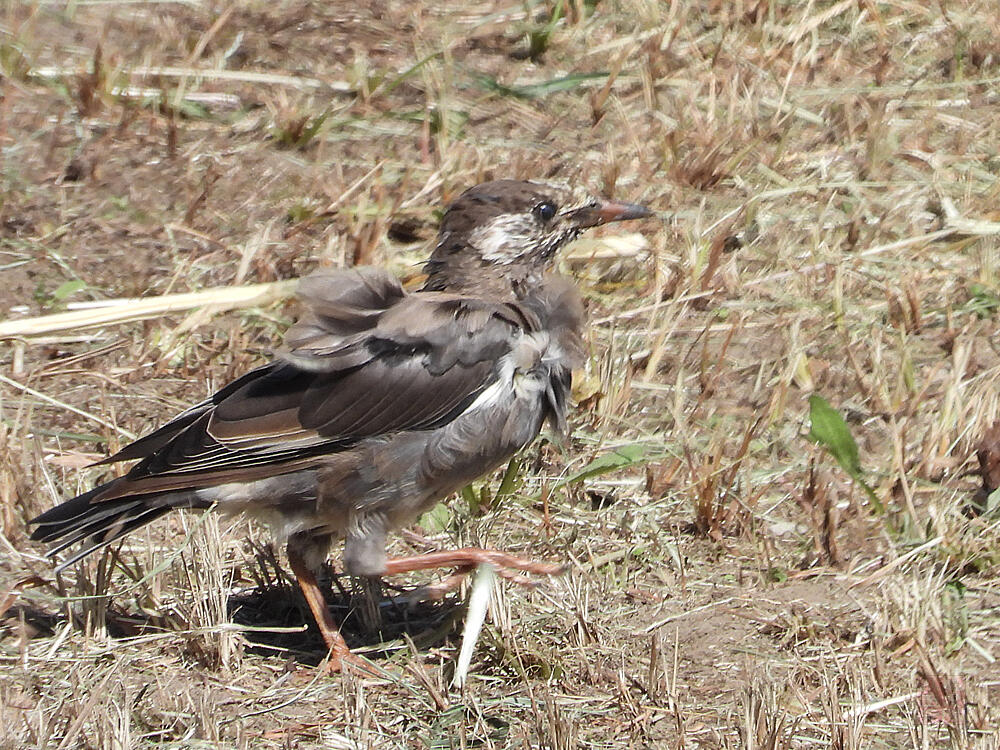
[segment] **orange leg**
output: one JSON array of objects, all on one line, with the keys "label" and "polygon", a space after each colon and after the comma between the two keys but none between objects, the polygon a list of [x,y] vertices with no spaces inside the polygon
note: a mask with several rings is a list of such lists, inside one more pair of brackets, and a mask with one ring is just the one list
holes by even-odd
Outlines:
[{"label": "orange leg", "polygon": [[388,575],[434,568],[454,567],[468,571],[480,564],[490,564],[497,568],[518,570],[537,575],[555,575],[564,572],[566,566],[559,564],[538,562],[516,557],[512,555],[496,551],[473,548],[434,552],[408,557],[387,559],[383,575]]},{"label": "orange leg", "polygon": [[315,576],[298,553],[289,546],[287,552],[289,562],[329,652],[329,661],[327,667],[331,672],[340,672],[345,662],[368,674],[372,674],[371,668],[366,665],[364,661],[352,654],[329,610]]}]

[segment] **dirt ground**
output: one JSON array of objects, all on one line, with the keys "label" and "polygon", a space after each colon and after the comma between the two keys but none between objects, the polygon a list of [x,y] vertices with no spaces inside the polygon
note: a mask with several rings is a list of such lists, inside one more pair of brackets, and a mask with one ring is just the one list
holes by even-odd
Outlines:
[{"label": "dirt ground", "polygon": [[[900,748],[1000,748],[1000,428],[1000,227],[1000,17],[993,2],[557,0],[504,3],[37,0],[0,9],[0,704],[0,748]],[[570,441],[541,440],[526,451],[512,493],[496,498],[502,472],[441,506],[391,541],[394,555],[475,544],[570,564],[568,572],[532,588],[498,583],[465,688],[452,686],[469,592],[413,608],[398,599],[432,575],[389,581],[379,613],[334,566],[327,595],[351,645],[374,661],[381,678],[326,674],[322,645],[266,531],[241,520],[176,513],[57,576],[25,525],[33,515],[113,474],[91,464],[267,358],[298,311],[288,283],[318,267],[376,263],[415,283],[444,205],[468,186],[497,177],[559,180],[654,208],[656,219],[605,229],[569,248],[561,266],[585,292],[592,358],[575,379]],[[834,407],[858,452],[850,474],[817,436],[813,395]],[[205,291],[201,304],[125,318],[135,305],[98,302]],[[250,284],[270,284],[252,304],[229,299]],[[83,322],[95,310],[109,314],[98,326]]]}]

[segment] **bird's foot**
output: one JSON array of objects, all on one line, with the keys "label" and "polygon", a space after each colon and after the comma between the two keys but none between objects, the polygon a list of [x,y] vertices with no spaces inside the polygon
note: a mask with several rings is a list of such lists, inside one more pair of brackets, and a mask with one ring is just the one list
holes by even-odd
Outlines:
[{"label": "bird's foot", "polygon": [[337,674],[348,672],[366,677],[379,677],[383,676],[369,662],[355,654],[348,649],[331,649],[324,668],[329,674]]}]

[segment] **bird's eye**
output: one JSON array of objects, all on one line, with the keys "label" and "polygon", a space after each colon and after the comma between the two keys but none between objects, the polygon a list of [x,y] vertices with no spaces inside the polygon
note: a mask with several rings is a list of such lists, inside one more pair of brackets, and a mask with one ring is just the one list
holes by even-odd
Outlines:
[{"label": "bird's eye", "polygon": [[533,209],[534,214],[543,221],[548,222],[554,217],[557,212],[557,207],[552,203],[548,201],[543,201],[535,206]]}]

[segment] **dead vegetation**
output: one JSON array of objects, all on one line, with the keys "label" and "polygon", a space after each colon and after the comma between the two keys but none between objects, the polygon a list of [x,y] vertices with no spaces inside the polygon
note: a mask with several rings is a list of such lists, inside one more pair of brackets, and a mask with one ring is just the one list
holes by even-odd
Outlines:
[{"label": "dead vegetation", "polygon": [[[1000,18],[993,2],[689,2],[564,0],[505,4],[184,2],[58,3],[7,3],[0,12],[0,272],[0,364],[0,747],[357,747],[1000,748],[999,518],[996,473],[1000,394],[999,155]],[[25,520],[100,479],[105,469],[86,466],[262,360],[296,313],[285,284],[248,293],[236,287],[291,280],[321,265],[384,263],[413,281],[442,204],[473,183],[500,175],[576,181],[662,211],[636,235],[578,247],[566,265],[587,292],[593,359],[577,381],[573,440],[529,450],[521,471],[487,479],[395,540],[396,552],[480,543],[573,563],[569,574],[535,590],[499,585],[464,689],[451,686],[464,618],[462,598],[411,609],[399,598],[423,580],[393,581],[382,614],[362,609],[349,581],[331,578],[331,596],[351,641],[383,671],[382,679],[325,676],[320,646],[263,531],[242,522],[176,513],[58,577],[26,537]],[[25,329],[22,318],[70,313],[57,327]],[[149,308],[101,306],[131,296],[151,298]]]}]

